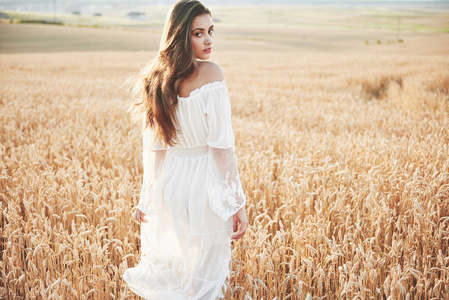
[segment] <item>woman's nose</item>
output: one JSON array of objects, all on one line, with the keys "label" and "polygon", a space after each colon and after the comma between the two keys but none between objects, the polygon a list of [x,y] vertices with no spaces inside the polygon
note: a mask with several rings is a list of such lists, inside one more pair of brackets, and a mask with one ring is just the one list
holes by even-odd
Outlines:
[{"label": "woman's nose", "polygon": [[205,40],[205,44],[208,45],[212,44],[212,37],[209,35],[208,35]]}]

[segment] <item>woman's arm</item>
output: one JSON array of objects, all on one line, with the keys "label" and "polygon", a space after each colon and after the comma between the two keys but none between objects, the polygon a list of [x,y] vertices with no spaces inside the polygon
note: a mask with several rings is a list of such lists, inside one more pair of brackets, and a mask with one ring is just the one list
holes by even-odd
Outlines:
[{"label": "woman's arm", "polygon": [[240,182],[237,163],[234,146],[234,136],[231,121],[231,109],[226,87],[223,80],[223,86],[215,89],[211,90],[206,100],[205,112],[209,130],[207,138],[207,143],[209,147],[209,158],[207,180],[207,186],[210,206],[214,212],[224,220],[233,217],[233,226],[234,234],[232,238],[237,239],[242,237],[246,230],[248,223],[245,207],[246,202],[246,198]]},{"label": "woman's arm", "polygon": [[134,220],[141,222],[147,222],[145,216],[149,213],[152,203],[152,199],[154,191],[154,185],[157,178],[158,178],[161,171],[165,155],[166,155],[166,148],[155,142],[155,139],[152,131],[148,128],[143,133],[143,182],[138,206],[134,215]]}]

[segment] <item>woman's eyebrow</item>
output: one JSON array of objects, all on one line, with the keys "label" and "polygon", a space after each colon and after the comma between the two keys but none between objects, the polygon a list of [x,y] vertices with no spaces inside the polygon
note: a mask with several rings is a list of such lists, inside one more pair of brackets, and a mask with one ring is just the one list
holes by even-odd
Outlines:
[{"label": "woman's eyebrow", "polygon": [[[206,29],[201,28],[197,28],[192,30],[192,31],[201,30],[199,31],[203,31]],[[213,25],[212,25],[208,28],[211,29],[215,26]]]}]

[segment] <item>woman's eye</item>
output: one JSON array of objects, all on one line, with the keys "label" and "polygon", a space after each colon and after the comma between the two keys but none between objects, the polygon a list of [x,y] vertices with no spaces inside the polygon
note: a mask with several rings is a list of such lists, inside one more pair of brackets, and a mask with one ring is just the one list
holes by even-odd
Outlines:
[{"label": "woman's eye", "polygon": [[197,32],[196,34],[195,32],[195,36],[200,37],[202,36],[202,33],[201,32]]},{"label": "woman's eye", "polygon": [[209,30],[209,35],[213,35],[211,34],[215,31],[212,29]]}]

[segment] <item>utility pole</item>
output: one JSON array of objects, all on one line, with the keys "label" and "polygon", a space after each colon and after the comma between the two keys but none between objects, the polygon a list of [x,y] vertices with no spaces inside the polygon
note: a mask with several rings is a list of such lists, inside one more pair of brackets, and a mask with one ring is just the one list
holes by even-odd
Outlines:
[{"label": "utility pole", "polygon": [[267,20],[267,24],[268,34],[271,35],[271,31],[272,15],[272,10],[269,10]]},{"label": "utility pole", "polygon": [[55,17],[56,13],[56,0],[53,0],[53,22],[56,23],[56,15]]}]

